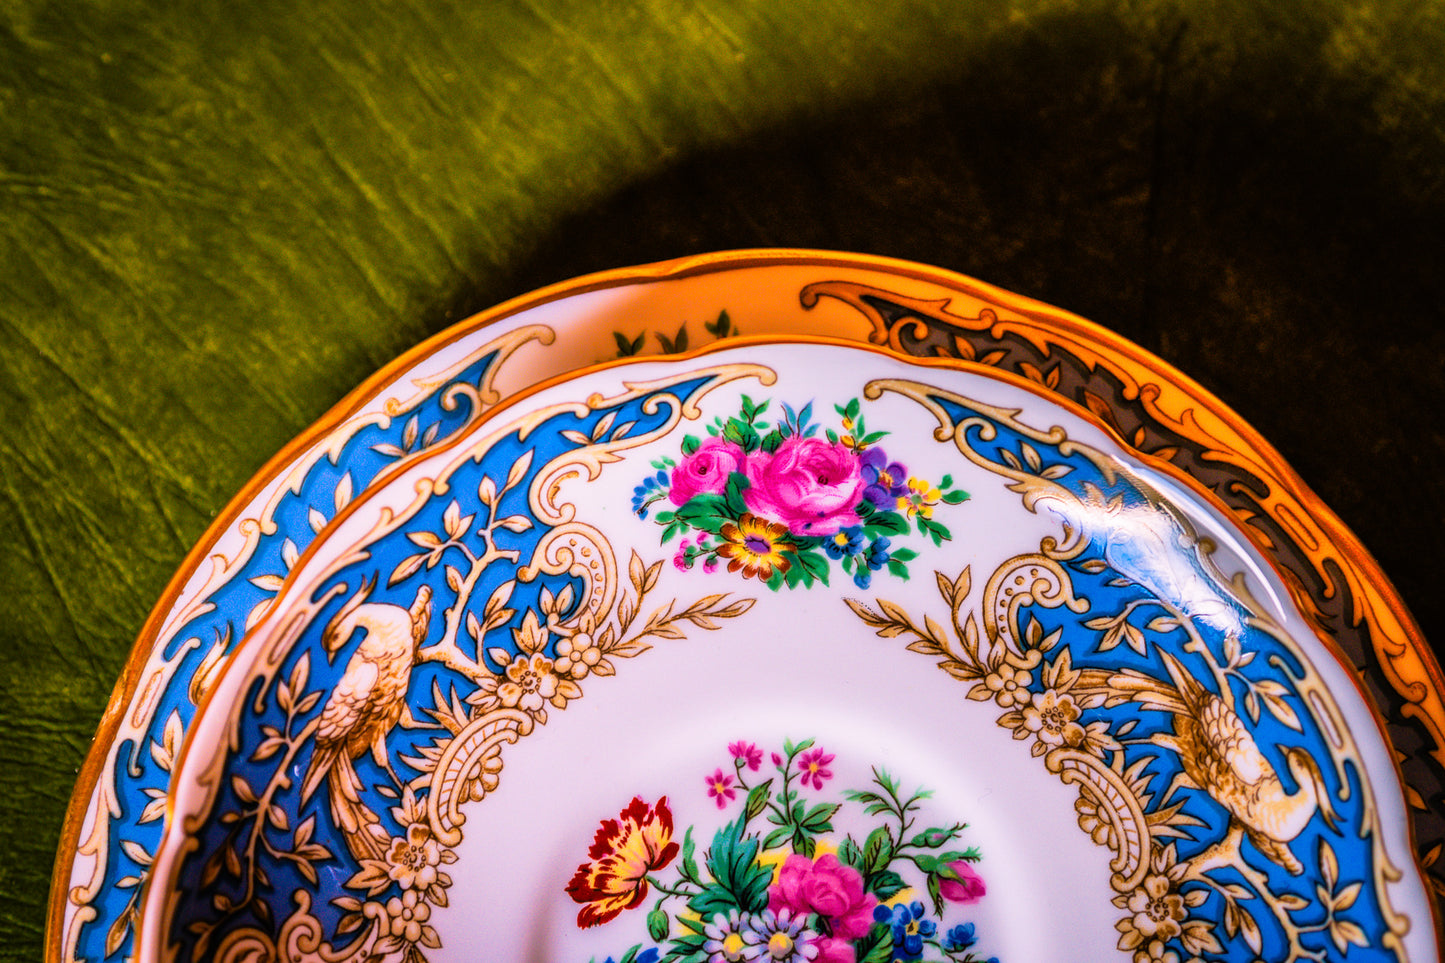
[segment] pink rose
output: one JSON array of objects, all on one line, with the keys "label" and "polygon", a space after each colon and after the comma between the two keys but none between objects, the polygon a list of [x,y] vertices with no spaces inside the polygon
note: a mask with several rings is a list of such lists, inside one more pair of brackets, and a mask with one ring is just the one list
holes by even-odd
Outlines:
[{"label": "pink rose", "polygon": [[683,505],[695,495],[702,493],[720,493],[725,490],[728,478],[732,472],[741,471],[744,457],[742,450],[738,445],[718,437],[709,437],[701,443],[697,450],[687,457],[673,470],[669,498],[676,505]]},{"label": "pink rose", "polygon": [[858,525],[860,520],[855,511],[863,497],[864,483],[858,457],[844,446],[819,439],[794,436],[784,441],[771,456],[760,451],[748,456],[744,469],[751,486],[742,495],[751,513],[785,525],[792,534],[803,536],[826,536],[835,534],[842,528]]},{"label": "pink rose", "polygon": [[944,898],[950,901],[965,904],[975,903],[985,895],[986,887],[983,879],[978,875],[967,861],[960,860],[949,864],[949,868],[958,875],[958,879],[949,879],[945,878],[940,880],[940,892]]},{"label": "pink rose", "polygon": [[818,954],[811,963],[856,963],[857,957],[850,941],[833,937],[821,937],[814,941],[812,945],[818,948]]},{"label": "pink rose", "polygon": [[778,880],[769,890],[769,909],[779,913],[786,908],[796,917],[809,913],[816,913],[825,918],[834,937],[846,942],[864,936],[872,926],[876,897],[864,891],[864,880],[857,870],[841,863],[833,854],[825,855],[814,861],[805,856],[794,854],[788,857],[781,868]]}]

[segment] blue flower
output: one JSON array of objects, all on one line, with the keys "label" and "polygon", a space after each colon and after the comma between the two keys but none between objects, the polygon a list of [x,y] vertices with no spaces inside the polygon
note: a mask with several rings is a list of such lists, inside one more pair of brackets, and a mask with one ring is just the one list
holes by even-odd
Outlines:
[{"label": "blue flower", "polygon": [[863,535],[861,527],[856,526],[849,528],[842,529],[834,535],[827,537],[822,544],[827,555],[835,560],[854,555],[858,553],[862,545]]},{"label": "blue flower", "polygon": [[864,559],[869,569],[876,571],[880,569],[890,560],[891,556],[888,550],[890,543],[890,539],[886,537],[878,537],[869,545]]},{"label": "blue flower", "polygon": [[648,507],[654,502],[666,496],[669,479],[664,471],[659,471],[654,475],[646,478],[634,488],[632,499],[632,510],[641,518],[646,518],[648,513]]},{"label": "blue flower", "polygon": [[872,571],[865,567],[861,566],[853,573],[853,580],[855,584],[859,589],[864,590],[868,589],[871,583]]},{"label": "blue flower", "polygon": [[942,946],[946,952],[958,952],[968,949],[976,943],[975,926],[972,922],[959,924],[950,929],[943,939]]},{"label": "blue flower", "polygon": [[916,901],[906,905],[900,904],[892,906],[880,905],[874,911],[874,920],[891,926],[895,960],[915,960],[921,957],[925,939],[936,934],[936,923],[924,918],[924,908],[921,902]]}]

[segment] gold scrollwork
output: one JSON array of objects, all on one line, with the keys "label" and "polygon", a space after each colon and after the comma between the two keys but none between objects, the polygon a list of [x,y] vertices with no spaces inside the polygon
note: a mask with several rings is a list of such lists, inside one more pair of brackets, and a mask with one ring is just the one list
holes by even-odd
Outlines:
[{"label": "gold scrollwork", "polygon": [[[534,717],[523,710],[498,708],[477,717],[447,743],[432,775],[426,809],[432,831],[442,845],[454,847],[463,840],[462,825],[465,821],[461,805],[495,788],[495,783],[488,786],[485,779],[488,762],[493,762],[499,771],[502,747],[517,741],[531,732],[534,725]],[[458,791],[466,785],[477,785],[480,790],[475,796]]]}]

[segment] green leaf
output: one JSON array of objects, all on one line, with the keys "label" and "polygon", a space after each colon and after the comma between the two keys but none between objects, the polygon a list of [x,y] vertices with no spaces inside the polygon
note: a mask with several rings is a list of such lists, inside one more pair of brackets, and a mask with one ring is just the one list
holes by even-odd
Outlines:
[{"label": "green leaf", "polygon": [[931,827],[916,834],[910,841],[911,846],[924,846],[930,848],[937,848],[954,839],[964,827],[961,823],[950,828],[936,827]]},{"label": "green leaf", "polygon": [[795,744],[789,740],[785,740],[784,747],[785,756],[791,758],[811,748],[816,740],[812,738],[808,738],[799,743]]},{"label": "green leaf", "polygon": [[941,525],[918,515],[917,523],[920,533],[927,535],[935,545],[940,547],[943,540],[952,539],[948,529]]},{"label": "green leaf", "polygon": [[767,890],[772,878],[772,869],[757,865],[759,846],[756,838],[744,834],[745,821],[739,818],[717,832],[705,860],[708,871],[714,881],[731,895],[737,908],[746,913],[757,912],[767,906]]},{"label": "green leaf", "polygon": [[791,834],[791,828],[787,826],[783,826],[769,834],[763,841],[763,850],[771,850],[776,848],[784,842]]},{"label": "green leaf", "polygon": [[881,812],[892,812],[892,803],[873,791],[867,791],[847,790],[845,796],[850,800],[864,804],[866,812],[871,815]]},{"label": "green leaf", "polygon": [[769,779],[765,782],[755,786],[749,791],[744,808],[746,822],[754,818],[764,810],[766,806],[773,779]]},{"label": "green leaf", "polygon": [[841,863],[857,869],[861,872],[866,870],[867,863],[863,852],[850,835],[844,839],[843,843],[839,846],[837,855]]},{"label": "green leaf", "polygon": [[855,952],[859,963],[892,963],[893,953],[892,931],[891,926],[881,923],[875,923],[867,935],[855,943]]},{"label": "green leaf", "polygon": [[723,430],[723,438],[736,444],[746,452],[756,451],[760,445],[761,439],[757,430],[750,424],[735,418],[728,420]]},{"label": "green leaf", "polygon": [[863,857],[864,861],[860,867],[867,875],[886,869],[892,861],[894,854],[894,846],[891,834],[887,826],[878,826],[868,835],[863,848]]},{"label": "green leaf", "polygon": [[926,873],[936,873],[942,863],[941,858],[935,855],[920,854],[912,857],[912,861],[917,865],[920,870]]},{"label": "green leaf", "polygon": [[821,581],[824,585],[828,585],[828,559],[821,553],[812,550],[793,553],[798,565],[813,579]]},{"label": "green leaf", "polygon": [[715,885],[708,887],[688,901],[690,906],[702,919],[708,919],[717,912],[735,908],[745,913],[758,912],[767,905],[767,889],[772,877],[771,869],[757,865],[759,846],[757,838],[743,834],[744,822],[739,818],[718,831],[705,857],[705,865]]},{"label": "green leaf", "polygon": [[826,833],[832,831],[830,819],[840,808],[839,804],[818,804],[812,807],[799,821],[802,827],[812,833]]},{"label": "green leaf", "polygon": [[891,559],[903,562],[913,561],[917,556],[917,552],[908,548],[903,548],[891,553]]},{"label": "green leaf", "polygon": [[742,493],[751,486],[745,474],[741,472],[731,472],[726,485],[724,498],[726,509],[735,517],[739,517],[748,511],[747,506]]},{"label": "green leaf", "polygon": [[869,516],[865,525],[865,531],[869,536],[884,535],[907,535],[909,530],[906,518],[894,511],[880,511]]},{"label": "green leaf", "polygon": [[761,450],[768,453],[776,452],[784,440],[784,435],[780,429],[775,429],[762,438],[760,445]]},{"label": "green leaf", "polygon": [[672,940],[672,948],[663,959],[664,963],[703,963],[707,960],[708,954],[704,948],[707,938],[702,932],[692,932],[680,936]]},{"label": "green leaf", "polygon": [[620,332],[614,330],[613,334],[618,350],[618,357],[634,356],[640,351],[643,345],[645,334],[639,336],[635,339],[630,341]]},{"label": "green leaf", "polygon": [[694,528],[714,534],[720,533],[722,526],[734,520],[729,514],[726,500],[721,496],[714,494],[698,494],[676,509],[674,516],[676,520]]},{"label": "green leaf", "polygon": [[907,886],[899,874],[890,870],[884,870],[869,875],[866,879],[865,889],[876,894],[881,902],[885,902]]},{"label": "green leaf", "polygon": [[942,499],[945,503],[952,505],[960,504],[970,499],[970,494],[964,490],[947,491],[943,494]]},{"label": "green leaf", "polygon": [[663,910],[659,908],[650,912],[647,917],[647,924],[649,936],[654,942],[661,942],[668,937],[670,929],[670,919],[668,914]]},{"label": "green leaf", "polygon": [[681,451],[683,455],[688,456],[693,454],[697,451],[701,444],[700,439],[693,435],[685,435],[681,445]]},{"label": "green leaf", "polygon": [[728,889],[720,885],[708,885],[688,900],[688,907],[701,918],[708,919],[719,914],[725,914],[738,909],[736,896]]},{"label": "green leaf", "polygon": [[941,894],[941,886],[938,875],[929,874],[927,881],[927,888],[934,910],[937,915],[942,916],[944,911],[943,900]]},{"label": "green leaf", "polygon": [[695,884],[702,885],[695,860],[695,842],[693,838],[693,829],[689,825],[684,837],[682,849],[682,860],[679,870],[680,875],[686,880]]},{"label": "green leaf", "polygon": [[906,566],[903,562],[891,559],[887,563],[887,567],[890,573],[894,576],[908,581],[909,577]]}]

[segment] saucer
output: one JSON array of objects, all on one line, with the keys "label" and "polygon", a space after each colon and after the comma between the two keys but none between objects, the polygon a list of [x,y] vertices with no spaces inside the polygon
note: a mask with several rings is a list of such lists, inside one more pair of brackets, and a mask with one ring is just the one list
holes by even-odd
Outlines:
[{"label": "saucer", "polygon": [[1169,462],[1131,450],[1099,419],[1034,382],[977,363],[912,361],[844,341],[769,337],[658,361],[619,362],[562,376],[519,394],[351,501],[295,564],[278,597],[229,658],[179,754],[166,829],[144,904],[137,959],[773,959],[778,960],[1143,958],[1434,959],[1430,888],[1412,853],[1406,794],[1379,716],[1334,648],[1320,638],[1285,578],[1223,505]]},{"label": "saucer", "polygon": [[1083,320],[937,268],[857,255],[766,251],[713,255],[580,278],[512,301],[444,332],[386,367],[271,461],[226,508],[188,557],[142,631],[79,778],[64,830],[53,884],[48,961],[129,956],[132,921],[164,821],[164,791],[195,707],[224,657],[267,605],[301,551],[357,492],[475,421],[485,408],[551,375],[620,354],[669,352],[733,334],[827,334],[881,344],[903,354],[963,358],[1022,375],[1089,410],[1134,448],[1169,461],[1209,488],[1285,575],[1295,600],[1362,676],[1394,739],[1412,804],[1418,855],[1445,841],[1445,822],[1422,805],[1445,788],[1439,757],[1445,726],[1438,669],[1391,588],[1350,534],[1255,434],[1201,388],[1143,351]]}]

